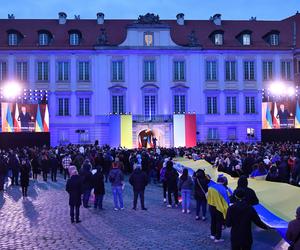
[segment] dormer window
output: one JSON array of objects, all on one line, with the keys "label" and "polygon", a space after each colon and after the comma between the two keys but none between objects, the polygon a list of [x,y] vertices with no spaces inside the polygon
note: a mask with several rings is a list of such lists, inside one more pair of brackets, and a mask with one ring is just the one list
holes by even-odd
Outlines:
[{"label": "dormer window", "polygon": [[243,34],[242,37],[242,44],[246,46],[249,45],[251,45],[251,35],[249,34]]},{"label": "dormer window", "polygon": [[19,39],[19,37],[17,33],[13,32],[14,33],[9,33],[8,36],[8,45],[10,46],[14,46],[18,45]]},{"label": "dormer window", "polygon": [[271,46],[275,46],[279,45],[279,34],[271,34],[269,40]]},{"label": "dormer window", "polygon": [[81,37],[81,33],[78,31],[72,31],[70,32],[69,33],[69,41],[70,45],[75,46],[80,44]]},{"label": "dormer window", "polygon": [[223,45],[223,34],[219,33],[218,33],[214,35],[214,44],[217,45]]},{"label": "dormer window", "polygon": [[154,36],[153,32],[145,32],[144,35],[144,46],[153,46],[154,44]]},{"label": "dormer window", "polygon": [[45,46],[49,45],[50,41],[50,35],[48,33],[44,32],[40,33],[39,34],[39,45],[41,46]]}]

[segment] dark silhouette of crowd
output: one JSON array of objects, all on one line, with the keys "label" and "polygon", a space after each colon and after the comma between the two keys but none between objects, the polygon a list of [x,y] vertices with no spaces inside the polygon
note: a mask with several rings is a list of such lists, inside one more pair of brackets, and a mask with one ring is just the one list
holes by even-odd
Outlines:
[{"label": "dark silhouette of crowd", "polygon": [[[182,200],[182,213],[191,213],[191,200],[193,196],[196,202],[195,219],[205,221],[208,208],[211,216],[211,239],[215,242],[221,242],[222,228],[226,225],[231,228],[232,249],[251,249],[252,241],[251,222],[265,229],[271,229],[260,220],[253,206],[259,203],[255,191],[248,187],[248,178],[262,178],[267,181],[288,183],[299,187],[300,181],[300,145],[287,142],[270,144],[256,143],[211,143],[199,144],[193,148],[171,148],[137,149],[131,150],[106,146],[90,145],[70,145],[54,147],[39,147],[1,150],[0,155],[0,191],[4,190],[9,183],[13,186],[21,186],[23,198],[27,198],[30,179],[57,182],[58,174],[66,180],[66,190],[69,195],[70,217],[72,223],[80,223],[80,207],[89,208],[92,203],[94,208],[102,211],[105,192],[105,183],[109,182],[111,186],[113,202],[115,211],[124,210],[123,193],[127,179],[133,190],[133,196],[132,209],[138,210],[138,197],[140,201],[140,209],[146,211],[145,189],[150,183],[163,185],[162,198],[168,208],[175,208],[179,206],[179,193]],[[187,168],[179,173],[174,167],[174,157],[184,157],[194,160],[204,159],[219,171],[239,178],[236,191],[227,187],[227,178],[220,176],[217,183],[210,185],[210,179],[201,168],[191,175]]]}]

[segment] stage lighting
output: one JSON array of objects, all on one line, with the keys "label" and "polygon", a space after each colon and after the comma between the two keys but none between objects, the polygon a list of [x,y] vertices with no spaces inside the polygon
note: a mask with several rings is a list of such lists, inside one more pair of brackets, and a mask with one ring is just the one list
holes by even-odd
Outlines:
[{"label": "stage lighting", "polygon": [[13,99],[17,97],[21,94],[22,89],[20,85],[16,82],[8,82],[8,84],[7,82],[3,88],[3,96],[8,99]]},{"label": "stage lighting", "polygon": [[295,89],[292,87],[288,87],[287,90],[287,95],[290,96],[294,96],[295,94]]},{"label": "stage lighting", "polygon": [[284,95],[285,91],[285,87],[283,83],[281,82],[273,82],[275,83],[271,84],[269,89],[270,89],[271,94],[272,94],[276,96]]}]

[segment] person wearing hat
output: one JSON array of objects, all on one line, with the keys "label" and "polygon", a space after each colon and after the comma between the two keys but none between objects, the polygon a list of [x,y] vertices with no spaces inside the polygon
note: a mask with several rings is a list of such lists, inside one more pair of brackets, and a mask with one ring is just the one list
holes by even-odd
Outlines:
[{"label": "person wearing hat", "polygon": [[216,243],[224,241],[221,237],[222,233],[222,226],[226,217],[227,210],[229,206],[229,194],[227,188],[225,187],[226,183],[226,179],[222,175],[218,177],[217,182],[209,187],[208,190],[207,202],[209,206],[209,209],[211,217],[211,234],[210,238]]},{"label": "person wearing hat", "polygon": [[145,187],[147,186],[148,182],[148,178],[145,172],[141,170],[141,165],[140,165],[137,160],[134,165],[134,170],[129,179],[129,183],[132,185],[134,194],[133,209],[134,210],[138,209],[137,208],[137,202],[138,196],[140,197],[141,205],[141,209],[143,210],[147,210],[147,208],[145,208],[144,201],[144,195]]},{"label": "person wearing hat", "polygon": [[255,209],[245,200],[246,194],[244,189],[238,188],[234,194],[236,199],[233,205],[228,208],[226,218],[226,225],[231,228],[231,245],[233,250],[250,250],[253,242],[252,233],[252,222],[256,224],[259,227],[263,229],[270,229],[270,227],[263,222],[262,222]]},{"label": "person wearing hat", "polygon": [[298,207],[296,211],[296,219],[293,220],[289,222],[288,227],[286,234],[286,238],[289,242],[292,248],[290,249],[300,249],[300,207]]}]

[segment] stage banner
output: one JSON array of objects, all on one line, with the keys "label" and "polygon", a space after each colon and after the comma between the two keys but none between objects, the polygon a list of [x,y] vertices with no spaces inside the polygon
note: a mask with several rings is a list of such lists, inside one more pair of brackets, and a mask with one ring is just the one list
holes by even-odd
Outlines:
[{"label": "stage banner", "polygon": [[121,124],[121,117],[118,115],[111,115],[109,116],[109,120],[110,128],[109,126],[110,136],[110,143],[109,143],[111,147],[115,147],[115,148],[119,147],[121,143],[120,138],[121,140],[121,132],[120,128]]},{"label": "stage banner", "polygon": [[173,119],[173,127],[174,143],[174,147],[185,147],[186,143],[185,132],[185,115],[183,114],[174,114]]},{"label": "stage banner", "polygon": [[121,115],[121,124],[120,122],[121,130],[120,132],[121,136],[121,146],[125,148],[131,149],[132,147],[132,115]]},{"label": "stage banner", "polygon": [[185,139],[186,141],[185,146],[188,147],[192,147],[196,146],[196,114],[186,114],[185,117]]}]

